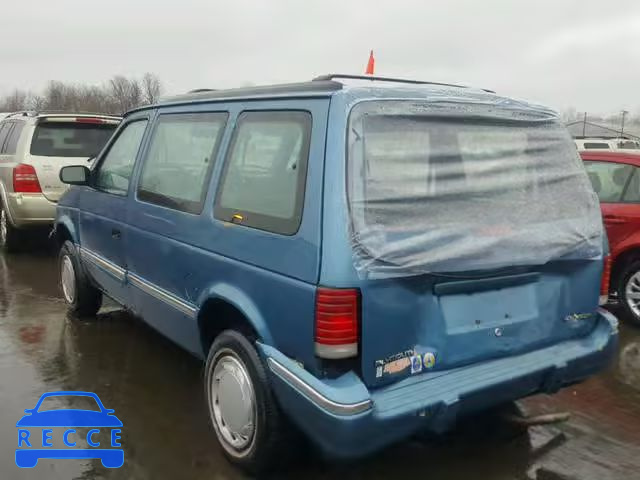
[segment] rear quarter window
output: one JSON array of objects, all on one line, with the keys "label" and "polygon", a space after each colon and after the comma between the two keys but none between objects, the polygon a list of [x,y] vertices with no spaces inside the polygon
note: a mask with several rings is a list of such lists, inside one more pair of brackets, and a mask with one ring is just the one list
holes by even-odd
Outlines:
[{"label": "rear quarter window", "polygon": [[11,129],[13,122],[5,122],[1,124],[0,125],[0,151],[1,149],[4,144]]},{"label": "rear quarter window", "polygon": [[17,149],[18,142],[22,133],[25,124],[20,121],[16,121],[13,129],[10,133],[6,141],[5,149],[5,153],[11,155],[15,154]]}]

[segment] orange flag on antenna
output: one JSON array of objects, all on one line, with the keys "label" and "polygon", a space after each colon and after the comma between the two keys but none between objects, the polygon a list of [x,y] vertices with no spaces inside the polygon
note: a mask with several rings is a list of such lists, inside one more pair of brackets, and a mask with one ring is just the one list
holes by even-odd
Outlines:
[{"label": "orange flag on antenna", "polygon": [[372,75],[374,75],[375,60],[374,57],[373,50],[371,50],[366,69],[365,74]]}]

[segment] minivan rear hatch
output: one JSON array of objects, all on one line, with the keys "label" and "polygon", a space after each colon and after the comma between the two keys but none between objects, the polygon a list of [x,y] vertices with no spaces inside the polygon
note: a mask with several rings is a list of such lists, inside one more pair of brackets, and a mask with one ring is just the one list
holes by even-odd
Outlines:
[{"label": "minivan rear hatch", "polygon": [[351,111],[348,143],[348,190],[354,265],[361,279],[361,346],[362,374],[369,385],[381,384],[411,375],[457,367],[492,358],[520,353],[588,333],[598,301],[603,249],[603,233],[599,205],[569,134],[558,119],[549,111],[510,105],[392,100],[359,102]]},{"label": "minivan rear hatch", "polygon": [[43,194],[48,200],[56,202],[67,188],[59,179],[59,171],[63,166],[85,164],[88,159],[98,154],[111,136],[120,121],[117,117],[81,116],[62,115],[58,116],[43,116],[36,125],[31,142],[29,162],[34,166]]}]

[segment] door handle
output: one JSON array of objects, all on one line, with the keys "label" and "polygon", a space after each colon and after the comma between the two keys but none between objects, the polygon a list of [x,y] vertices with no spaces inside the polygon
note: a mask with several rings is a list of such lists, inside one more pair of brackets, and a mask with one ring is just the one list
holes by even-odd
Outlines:
[{"label": "door handle", "polygon": [[112,238],[115,239],[120,239],[121,237],[121,231],[117,229],[112,229],[111,234]]}]

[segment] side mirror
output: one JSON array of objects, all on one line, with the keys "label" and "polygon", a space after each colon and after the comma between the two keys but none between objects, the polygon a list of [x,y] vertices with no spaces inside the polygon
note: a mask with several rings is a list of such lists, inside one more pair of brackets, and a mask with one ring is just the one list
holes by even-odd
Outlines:
[{"label": "side mirror", "polygon": [[33,413],[34,409],[26,409],[23,411],[27,414],[29,414]]},{"label": "side mirror", "polygon": [[65,184],[76,185],[87,185],[89,180],[90,174],[90,170],[86,166],[78,165],[74,165],[72,166],[66,166],[61,168],[59,175],[60,180]]}]

